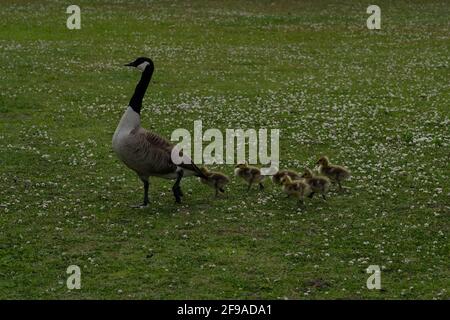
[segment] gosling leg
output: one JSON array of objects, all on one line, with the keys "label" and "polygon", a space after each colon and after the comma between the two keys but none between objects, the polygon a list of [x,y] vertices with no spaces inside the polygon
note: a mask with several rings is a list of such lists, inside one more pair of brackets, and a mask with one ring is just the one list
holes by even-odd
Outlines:
[{"label": "gosling leg", "polygon": [[217,199],[219,192],[219,186],[218,188],[217,183],[215,183],[215,196]]}]

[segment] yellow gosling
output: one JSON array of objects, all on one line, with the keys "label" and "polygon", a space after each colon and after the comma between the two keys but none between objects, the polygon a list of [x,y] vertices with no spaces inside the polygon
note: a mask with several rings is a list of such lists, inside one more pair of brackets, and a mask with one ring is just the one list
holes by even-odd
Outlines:
[{"label": "yellow gosling", "polygon": [[279,185],[281,184],[281,179],[286,176],[288,176],[293,180],[297,180],[301,179],[301,175],[293,171],[289,170],[281,170],[272,176],[272,182]]},{"label": "yellow gosling", "polygon": [[323,156],[316,162],[319,166],[319,173],[326,176],[332,180],[333,182],[337,182],[339,187],[339,191],[343,191],[342,190],[341,182],[347,179],[351,176],[351,172],[345,167],[331,164],[327,156]]},{"label": "yellow gosling", "polygon": [[200,170],[201,170],[205,177],[199,177],[200,182],[209,186],[215,189],[215,196],[217,197],[219,194],[219,192],[224,193],[225,191],[224,187],[228,184],[230,180],[228,176],[219,172],[211,171],[209,171],[206,167],[202,167]]},{"label": "yellow gosling", "polygon": [[325,196],[328,191],[330,184],[331,184],[330,179],[324,176],[314,175],[314,174],[311,170],[307,168],[301,177],[304,179],[311,189],[313,191],[309,194],[308,198],[312,198],[315,193],[320,193],[322,196],[324,200],[326,200],[326,196]]},{"label": "yellow gosling", "polygon": [[311,190],[309,185],[308,185],[304,179],[298,180],[292,180],[290,176],[286,175],[281,178],[280,184],[281,183],[282,184],[282,188],[283,192],[287,194],[289,198],[289,196],[293,196],[297,198],[299,203],[304,204],[304,197],[310,194]]},{"label": "yellow gosling", "polygon": [[247,191],[249,191],[251,187],[254,183],[258,183],[259,185],[260,191],[264,189],[262,182],[264,180],[265,176],[261,175],[261,172],[259,168],[253,166],[249,166],[247,162],[244,162],[246,163],[236,165],[235,170],[235,175],[238,177],[242,178],[248,185]]}]

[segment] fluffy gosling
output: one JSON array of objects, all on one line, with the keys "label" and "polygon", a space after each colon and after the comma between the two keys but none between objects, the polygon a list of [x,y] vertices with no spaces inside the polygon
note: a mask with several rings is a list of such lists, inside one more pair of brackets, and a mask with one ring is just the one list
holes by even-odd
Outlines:
[{"label": "fluffy gosling", "polygon": [[286,175],[281,178],[282,189],[288,196],[288,197],[292,195],[293,196],[297,197],[299,203],[304,204],[304,197],[310,194],[311,190],[309,185],[308,185],[304,179],[298,180],[292,180],[290,176]]},{"label": "fluffy gosling", "polygon": [[279,185],[282,184],[281,181],[283,177],[288,176],[292,179],[290,180],[297,180],[301,179],[301,175],[293,171],[289,170],[281,170],[272,176],[272,182]]},{"label": "fluffy gosling", "polygon": [[205,176],[207,178],[201,177],[199,177],[200,182],[214,188],[215,190],[215,194],[216,198],[219,194],[219,190],[222,194],[223,193],[225,192],[224,187],[228,184],[230,180],[229,177],[219,172],[211,171],[210,171],[205,167],[203,167],[200,169]]},{"label": "fluffy gosling", "polygon": [[325,176],[314,175],[314,174],[311,170],[307,168],[301,177],[303,178],[310,187],[312,192],[310,193],[308,197],[312,198],[315,193],[320,193],[322,196],[324,200],[326,200],[326,196],[325,195],[327,192],[331,183],[329,178]]},{"label": "fluffy gosling", "polygon": [[261,172],[259,168],[251,166],[250,167],[246,161],[245,163],[236,165],[235,170],[235,175],[243,179],[247,182],[248,186],[247,191],[249,191],[252,185],[252,184],[257,183],[259,184],[259,189],[263,191],[264,187],[261,181],[266,177],[262,175],[261,176]]},{"label": "fluffy gosling", "polygon": [[350,171],[346,168],[342,166],[336,165],[331,164],[327,156],[323,156],[316,162],[319,166],[319,173],[326,176],[332,180],[333,182],[337,182],[339,187],[339,191],[342,191],[341,181],[348,179],[351,175]]}]

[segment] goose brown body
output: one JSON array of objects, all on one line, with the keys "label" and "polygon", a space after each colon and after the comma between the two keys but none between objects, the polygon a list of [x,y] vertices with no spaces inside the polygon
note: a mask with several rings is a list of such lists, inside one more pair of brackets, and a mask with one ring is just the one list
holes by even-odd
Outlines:
[{"label": "goose brown body", "polygon": [[199,175],[200,169],[192,163],[188,157],[184,158],[184,163],[177,165],[172,161],[171,155],[174,145],[162,137],[139,126],[137,126],[128,132],[121,132],[113,140],[113,149],[121,160],[131,169],[137,173],[139,177],[146,178],[153,176],[169,179],[174,179],[178,176],[176,172],[178,167],[185,169],[185,176]]}]

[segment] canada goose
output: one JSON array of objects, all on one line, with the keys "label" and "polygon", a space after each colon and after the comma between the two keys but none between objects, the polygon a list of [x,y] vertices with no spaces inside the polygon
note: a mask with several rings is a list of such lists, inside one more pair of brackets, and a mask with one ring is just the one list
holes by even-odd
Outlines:
[{"label": "canada goose", "polygon": [[215,196],[217,197],[219,193],[219,191],[223,193],[225,192],[224,188],[226,184],[228,184],[230,180],[229,177],[219,172],[211,171],[210,171],[205,167],[203,167],[199,170],[201,170],[205,177],[199,177],[199,180],[203,183],[215,189]]},{"label": "canada goose", "polygon": [[259,189],[263,191],[264,187],[261,181],[266,177],[262,175],[260,169],[253,166],[249,166],[247,162],[239,164],[235,166],[235,175],[242,178],[243,179],[247,182],[248,186],[247,191],[249,191],[253,183],[258,183],[259,185]]},{"label": "canada goose", "polygon": [[154,65],[151,59],[145,57],[141,57],[124,66],[134,67],[141,71],[142,75],[128,106],[123,115],[116,129],[112,139],[112,146],[115,153],[122,162],[131,169],[135,171],[144,184],[144,197],[143,204],[135,207],[146,207],[149,203],[148,191],[149,189],[149,177],[154,176],[167,179],[177,179],[172,189],[177,203],[181,202],[182,193],[180,183],[183,176],[190,176],[194,175],[202,177],[204,176],[198,167],[186,156],[182,156],[183,163],[178,165],[174,164],[171,157],[172,150],[174,146],[164,138],[141,127],[140,118],[140,113],[142,105],[142,101],[154,71]]},{"label": "canada goose", "polygon": [[307,182],[310,187],[312,191],[309,195],[308,197],[312,198],[314,194],[314,193],[318,193],[322,194],[323,199],[326,200],[326,198],[325,194],[326,194],[328,190],[330,185],[330,181],[327,177],[323,176],[316,175],[309,169],[307,167],[301,177],[303,179]]},{"label": "canada goose", "polygon": [[331,164],[327,156],[323,156],[316,162],[319,166],[319,173],[324,175],[331,179],[333,181],[337,182],[339,186],[339,190],[342,191],[341,181],[345,180],[349,178],[351,174],[349,170],[346,168],[342,166],[334,165]]},{"label": "canada goose", "polygon": [[288,176],[292,179],[290,180],[298,180],[301,178],[300,174],[290,170],[281,170],[272,176],[272,182],[279,185],[279,184],[283,184],[281,182],[282,177]]},{"label": "canada goose", "polygon": [[283,187],[282,188],[284,192],[288,195],[288,197],[292,195],[296,197],[297,197],[298,201],[302,204],[304,203],[304,196],[308,195],[311,191],[310,187],[306,182],[304,179],[294,180],[288,175],[286,175],[281,178],[280,183],[281,183]]}]

